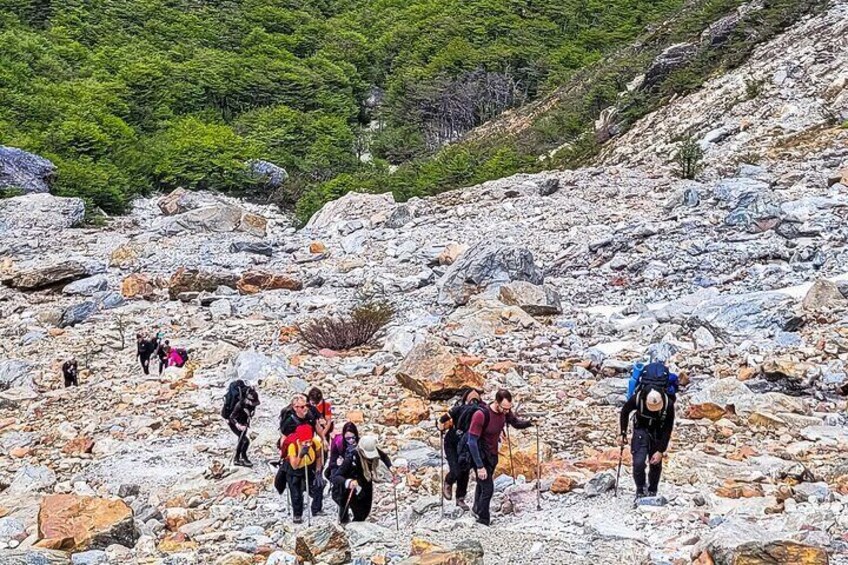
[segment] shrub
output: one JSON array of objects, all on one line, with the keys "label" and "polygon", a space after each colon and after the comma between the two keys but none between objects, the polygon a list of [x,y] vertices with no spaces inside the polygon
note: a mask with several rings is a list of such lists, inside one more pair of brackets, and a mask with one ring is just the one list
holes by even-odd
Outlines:
[{"label": "shrub", "polygon": [[704,151],[692,136],[685,138],[681,144],[674,158],[675,163],[679,166],[678,175],[684,179],[694,179],[700,171],[702,167],[702,162],[704,155]]},{"label": "shrub", "polygon": [[317,349],[346,350],[369,343],[376,334],[391,321],[395,313],[394,307],[385,301],[374,301],[364,303],[354,308],[345,316],[324,316],[298,326],[299,333],[306,342]]},{"label": "shrub", "polygon": [[747,100],[751,100],[759,96],[762,91],[765,81],[761,79],[745,79],[746,97]]}]

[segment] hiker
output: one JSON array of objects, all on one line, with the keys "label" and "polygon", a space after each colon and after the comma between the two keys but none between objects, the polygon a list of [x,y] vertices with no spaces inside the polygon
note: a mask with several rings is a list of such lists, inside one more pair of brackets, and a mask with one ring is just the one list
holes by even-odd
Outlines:
[{"label": "hiker", "polygon": [[188,360],[188,352],[183,348],[169,347],[168,355],[167,360],[167,366],[170,367],[175,366],[179,368],[182,368]]},{"label": "hiker", "polygon": [[[342,464],[336,468],[331,480],[335,488],[340,491],[341,498],[340,509],[340,523],[348,523],[351,519],[351,513],[355,522],[364,521],[370,513],[372,507],[374,482],[378,479],[378,468],[381,461],[390,472],[392,465],[391,460],[377,445],[377,436],[367,435],[361,438],[355,448],[348,451],[343,460]],[[397,477],[392,474],[392,484],[397,484]]]},{"label": "hiker", "polygon": [[63,372],[65,388],[72,386],[78,386],[78,364],[74,356],[64,362],[62,366],[62,372]]},{"label": "hiker", "polygon": [[[320,421],[320,415],[314,406],[310,405],[306,396],[302,394],[295,394],[290,405],[282,410],[280,415],[281,453],[283,459],[287,458],[288,448],[287,444],[290,440],[293,433],[303,425],[307,425],[320,440],[322,428]],[[323,494],[324,480],[321,474],[323,467],[323,451],[317,469],[310,469],[310,479],[313,483],[310,488],[310,494],[313,498],[312,502],[313,516],[322,513],[323,503]],[[275,481],[278,485],[277,491],[281,493],[285,487],[283,481]],[[323,450],[323,442],[319,442]]]},{"label": "hiker", "polygon": [[[236,381],[241,383],[242,387],[238,394],[239,396],[228,417],[228,424],[230,428],[239,438],[234,459],[233,464],[239,466],[250,467],[254,466],[247,456],[247,451],[250,445],[249,428],[257,406],[260,404],[258,393],[254,388],[246,385],[241,381]],[[225,397],[225,408],[228,400]]]},{"label": "hiker", "polygon": [[168,356],[170,352],[170,345],[169,340],[165,340],[160,337],[158,345],[156,349],[156,354],[159,360],[159,374],[161,375],[165,367],[167,367],[167,362]]},{"label": "hiker", "polygon": [[149,367],[150,359],[156,348],[154,340],[147,338],[147,335],[143,333],[137,333],[136,337],[137,339],[137,357],[139,360],[142,368],[145,375],[149,375]]},{"label": "hiker", "polygon": [[[343,462],[346,455],[356,449],[359,441],[359,433],[355,424],[351,422],[346,422],[342,428],[342,433],[335,436],[331,442],[329,453],[327,460],[327,466],[323,476],[330,482],[335,471]],[[340,502],[341,488],[332,483],[331,495],[334,501],[342,508],[345,501]]]},{"label": "hiker", "polygon": [[[322,456],[322,449],[321,440],[312,427],[307,424],[300,424],[292,435],[282,444],[286,446],[284,466],[286,475],[286,481],[290,492],[293,514],[293,522],[298,525],[303,521],[302,516],[304,508],[304,492],[308,486],[311,499],[311,512],[314,517],[322,514],[322,495],[324,480],[320,473],[316,473],[316,469],[320,467]],[[317,474],[317,479],[312,478]]]},{"label": "hiker", "polygon": [[474,504],[472,510],[477,522],[486,526],[490,525],[490,504],[494,491],[494,471],[498,463],[498,450],[500,437],[507,425],[520,429],[526,429],[532,425],[531,421],[517,418],[512,412],[512,395],[509,390],[499,389],[496,394],[494,402],[480,410],[476,410],[472,416],[468,432],[460,439],[460,465],[468,470],[470,464],[476,471],[477,479]]},{"label": "hiker", "polygon": [[636,389],[643,380],[652,381],[666,382],[665,389],[666,394],[676,397],[679,387],[679,376],[671,372],[662,360],[653,360],[647,364],[639,362],[634,363],[630,378],[628,382],[628,388],[626,398],[628,400],[632,397]]},{"label": "hiker", "polygon": [[456,499],[456,505],[467,512],[469,508],[464,499],[467,493],[469,478],[470,468],[461,469],[458,456],[458,447],[461,436],[468,431],[472,416],[479,408],[481,400],[480,392],[473,388],[468,388],[462,395],[460,401],[439,419],[439,429],[444,432],[444,450],[448,465],[449,471],[445,477],[442,494],[447,501],[453,497],[453,485],[457,484]]},{"label": "hiker", "polygon": [[[629,418],[631,413],[635,412],[631,445],[631,450],[633,461],[633,476],[636,487],[636,499],[648,496],[656,496],[662,470],[662,462],[668,447],[674,422],[675,411],[674,406],[674,396],[664,392],[665,387],[649,388],[641,385],[622,408],[620,415],[621,434],[619,438],[619,446],[625,446]],[[646,465],[649,465],[647,487],[646,492]]]},{"label": "hiker", "polygon": [[324,399],[322,391],[316,387],[312,387],[307,394],[307,398],[311,408],[320,416],[317,421],[318,432],[326,444],[329,439],[334,427],[333,420],[332,408],[331,404]]}]

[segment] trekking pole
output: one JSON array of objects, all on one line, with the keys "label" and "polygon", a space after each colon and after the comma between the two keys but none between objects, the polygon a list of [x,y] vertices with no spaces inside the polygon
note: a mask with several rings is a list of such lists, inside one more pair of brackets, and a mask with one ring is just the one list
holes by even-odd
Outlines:
[{"label": "trekking pole", "polygon": [[349,494],[345,504],[343,510],[339,516],[339,523],[342,524],[343,518],[347,516],[351,500],[354,493],[354,489],[352,486],[349,490]]},{"label": "trekking pole", "polygon": [[443,451],[444,433],[438,427],[438,419],[436,419],[436,425],[439,432],[440,442],[440,486],[439,497],[441,505],[441,516],[443,519],[445,515],[444,506],[444,449]]},{"label": "trekking pole", "polygon": [[399,531],[399,517],[398,512],[397,489],[397,485],[393,483],[392,487],[394,498],[394,510],[396,521],[396,531]]},{"label": "trekking pole", "polygon": [[537,459],[537,511],[541,511],[541,486],[542,474],[541,459],[540,446],[539,423],[536,426],[536,437]]},{"label": "trekking pole", "polygon": [[239,439],[237,444],[237,448],[232,461],[232,465],[235,466],[239,450],[239,446],[240,446],[249,427],[250,420],[248,418],[248,422],[244,429],[239,436]]},{"label": "trekking pole", "polygon": [[511,442],[509,434],[509,428],[508,423],[505,427],[509,453],[511,474],[513,479],[513,487],[516,483],[514,468],[514,463],[513,459]]},{"label": "trekking pole", "polygon": [[310,490],[311,484],[309,478],[309,470],[308,465],[305,466],[306,488],[305,490],[306,496],[307,526],[311,528],[311,503]]},{"label": "trekking pole", "polygon": [[619,460],[618,464],[617,469],[615,484],[615,489],[614,496],[617,497],[618,495],[618,491],[619,481],[622,464],[623,456],[624,446],[623,443],[620,447]]}]

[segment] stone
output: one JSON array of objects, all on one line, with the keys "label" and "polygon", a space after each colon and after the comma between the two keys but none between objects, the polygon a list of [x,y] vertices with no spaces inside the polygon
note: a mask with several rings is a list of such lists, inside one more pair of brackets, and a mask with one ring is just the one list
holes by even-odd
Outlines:
[{"label": "stone", "polygon": [[157,203],[158,207],[164,216],[172,216],[184,213],[202,206],[202,198],[197,194],[182,188],[177,188],[167,195],[160,198]]},{"label": "stone", "polygon": [[692,336],[696,346],[699,351],[707,351],[713,349],[717,346],[717,342],[714,336],[704,327],[699,327],[693,332]]},{"label": "stone", "polygon": [[0,550],[0,555],[3,565],[67,565],[71,564],[70,556],[65,552],[34,548],[28,548],[26,549]]},{"label": "stone", "polygon": [[111,544],[118,544],[131,547],[135,544],[136,536],[133,519],[133,511],[123,501],[67,494],[46,495],[41,502],[38,515],[38,527],[39,547],[70,550],[104,549]]},{"label": "stone", "polygon": [[403,204],[399,204],[390,212],[385,222],[386,228],[398,229],[412,221],[414,217],[414,211],[407,205]]},{"label": "stone", "polygon": [[221,203],[198,208],[173,216],[172,221],[166,225],[166,233],[177,233],[184,230],[199,232],[225,233],[235,231],[240,225],[243,211],[240,207]]},{"label": "stone", "polygon": [[139,273],[134,273],[122,279],[121,288],[121,294],[124,298],[131,299],[139,298],[149,300],[155,296],[156,288],[152,280],[146,275]]},{"label": "stone", "polygon": [[70,306],[63,311],[60,322],[57,326],[61,328],[72,327],[85,321],[99,310],[100,304],[94,300],[89,300],[81,303]]},{"label": "stone", "polygon": [[15,274],[10,280],[4,281],[8,286],[22,290],[36,290],[63,285],[88,276],[89,272],[86,266],[76,261],[64,261],[57,263],[51,263]]},{"label": "stone", "polygon": [[24,465],[15,474],[10,485],[4,492],[4,494],[15,495],[29,495],[33,493],[47,491],[53,488],[57,481],[55,473],[49,467]]},{"label": "stone", "polygon": [[802,306],[805,311],[814,312],[837,308],[844,308],[848,305],[848,301],[842,294],[836,284],[825,279],[818,279],[813,284],[805,296],[802,302]]},{"label": "stone", "polygon": [[560,188],[560,183],[559,179],[554,177],[555,178],[548,178],[544,179],[537,183],[537,191],[540,196],[549,196],[557,192]]},{"label": "stone", "polygon": [[275,190],[280,188],[289,177],[289,175],[285,169],[275,164],[264,160],[254,159],[247,162],[248,169],[254,179],[260,182],[262,187],[269,190]]},{"label": "stone", "polygon": [[302,282],[294,278],[281,274],[277,274],[261,271],[246,271],[239,279],[236,284],[236,288],[243,294],[253,294],[267,290],[277,290],[282,289],[294,291],[302,290],[303,286]]},{"label": "stone", "polygon": [[168,286],[169,295],[172,300],[175,300],[179,294],[187,292],[215,292],[219,286],[224,286],[235,288],[239,278],[232,274],[207,271],[203,271],[196,269],[187,269],[181,266],[171,277]]},{"label": "stone", "polygon": [[13,230],[18,231],[36,229],[48,231],[56,231],[76,227],[82,224],[85,218],[85,205],[83,199],[58,197],[48,194],[41,193],[0,199],[0,233]]},{"label": "stone", "polygon": [[601,495],[611,490],[615,487],[615,476],[612,472],[604,471],[605,472],[598,473],[591,479],[587,483],[584,487],[584,491],[587,496],[592,497]]},{"label": "stone", "polygon": [[685,417],[693,420],[704,419],[708,419],[713,421],[717,421],[724,417],[727,412],[725,408],[711,402],[707,402],[700,404],[691,404],[686,408]]},{"label": "stone", "polygon": [[296,565],[296,557],[284,551],[275,551],[269,555],[265,565]]},{"label": "stone", "polygon": [[519,280],[541,285],[544,281],[544,275],[535,265],[532,253],[525,248],[500,246],[495,244],[481,243],[465,252],[449,267],[438,283],[439,291],[439,303],[446,305],[462,305],[467,303],[471,296],[480,292],[491,286],[500,285]]},{"label": "stone", "polygon": [[793,311],[794,301],[790,295],[774,292],[763,292],[737,295],[725,295],[701,303],[693,311],[689,323],[696,327],[704,327],[714,335],[726,341],[770,336],[780,331],[795,331],[800,325],[800,321]]},{"label": "stone", "polygon": [[710,535],[696,547],[697,551],[705,550],[717,565],[773,565],[777,564],[808,565],[826,565],[830,562],[826,549],[792,540],[788,532],[773,533],[762,528],[752,527],[752,523],[734,519],[723,521]]},{"label": "stone", "polygon": [[636,501],[637,506],[641,506],[662,507],[668,505],[668,500],[664,496],[658,495],[660,496],[650,496],[638,498]]},{"label": "stone", "polygon": [[233,242],[230,246],[230,252],[235,253],[248,253],[270,257],[273,255],[273,249],[270,243],[264,242]]},{"label": "stone", "polygon": [[108,563],[108,558],[106,552],[102,550],[91,550],[73,554],[71,557],[71,561],[72,565],[99,565]]},{"label": "stone", "polygon": [[55,177],[56,169],[55,165],[47,159],[38,155],[17,148],[0,145],[0,190],[15,189],[19,190],[26,194],[35,193],[49,193],[51,185]]},{"label": "stone", "polygon": [[421,441],[411,440],[402,446],[397,453],[397,458],[405,460],[410,470],[420,469],[426,467],[437,467],[442,463],[438,452]]},{"label": "stone", "polygon": [[106,290],[108,286],[108,282],[105,276],[100,275],[84,278],[73,282],[67,285],[62,289],[62,293],[66,295],[91,296],[98,292]]},{"label": "stone", "polygon": [[499,298],[505,304],[519,307],[529,314],[536,316],[556,315],[562,313],[561,300],[560,295],[554,290],[548,287],[537,285],[524,281],[515,281],[500,287]]},{"label": "stone", "polygon": [[0,359],[0,392],[13,388],[21,387],[32,388],[35,366],[31,363],[27,361],[18,359]]},{"label": "stone", "polygon": [[[522,475],[529,481],[538,478],[538,461],[535,437],[518,437],[518,433],[513,430],[509,443],[505,440],[500,443],[498,465],[494,473],[496,477],[500,475],[509,475],[515,478]],[[552,456],[552,448],[546,443],[540,441],[541,461],[549,461]],[[510,443],[513,447],[510,453]]]},{"label": "stone", "polygon": [[465,540],[459,543],[451,549],[446,549],[436,546],[431,546],[427,549],[419,550],[419,553],[398,562],[398,565],[484,565],[484,551],[481,543],[476,540]]},{"label": "stone", "polygon": [[24,540],[27,536],[25,523],[20,518],[12,517],[4,517],[0,519],[0,540],[14,539],[18,541]]},{"label": "stone", "polygon": [[419,396],[432,400],[449,399],[463,389],[470,387],[482,389],[485,378],[470,367],[460,364],[449,348],[434,338],[428,338],[415,345],[399,366],[395,375],[399,383]]},{"label": "stone", "polygon": [[550,488],[551,492],[555,494],[564,494],[570,492],[579,485],[579,482],[575,479],[566,475],[559,475],[554,480]]},{"label": "stone", "polygon": [[245,212],[241,218],[237,230],[258,237],[265,237],[267,233],[267,219],[260,215],[253,213]]},{"label": "stone", "polygon": [[322,254],[327,252],[326,245],[319,241],[315,241],[309,244],[309,252],[312,254]]},{"label": "stone", "polygon": [[452,265],[461,255],[467,251],[469,246],[467,245],[455,243],[450,243],[436,256],[436,263],[439,265]]},{"label": "stone", "polygon": [[221,557],[215,561],[215,565],[253,565],[253,555],[240,551],[233,551]]},{"label": "stone", "polygon": [[718,487],[715,492],[717,496],[734,499],[762,497],[764,494],[763,488],[757,484],[742,483],[730,480],[725,482],[722,486]]},{"label": "stone", "polygon": [[414,425],[425,420],[429,419],[430,415],[429,407],[426,401],[416,397],[409,397],[404,399],[397,405],[384,411],[381,418],[381,424],[389,426]]},{"label": "stone", "polygon": [[352,547],[360,547],[368,544],[379,543],[389,538],[393,535],[390,530],[377,524],[365,522],[352,522],[344,526]]},{"label": "stone", "polygon": [[348,221],[361,220],[367,220],[379,212],[387,213],[396,206],[392,193],[374,194],[369,194],[354,192],[350,192],[339,198],[327,203],[308,220],[305,229],[322,230]]},{"label": "stone", "polygon": [[646,71],[644,79],[640,87],[641,90],[650,90],[656,85],[660,84],[665,78],[675,70],[686,65],[698,51],[698,46],[690,43],[679,43],[668,47],[654,59]]},{"label": "stone", "polygon": [[315,563],[325,563],[329,565],[341,565],[350,561],[351,557],[351,547],[346,533],[340,526],[331,523],[310,528],[298,534],[295,540],[295,554],[299,560]]}]

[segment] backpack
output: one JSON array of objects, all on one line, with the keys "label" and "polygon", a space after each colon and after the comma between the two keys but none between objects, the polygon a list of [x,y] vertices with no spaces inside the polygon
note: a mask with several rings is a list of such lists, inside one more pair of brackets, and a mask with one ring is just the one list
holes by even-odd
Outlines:
[{"label": "backpack", "polygon": [[646,401],[647,396],[651,391],[655,391],[659,392],[663,400],[663,408],[660,414],[660,422],[664,421],[670,400],[669,397],[669,390],[671,383],[670,374],[667,367],[662,362],[654,362],[645,366],[638,376],[638,380],[634,392],[636,397],[637,413],[644,419],[651,420],[655,418],[650,411],[647,410]]},{"label": "backpack", "polygon": [[249,388],[243,380],[239,379],[230,384],[224,398],[224,403],[222,407],[221,414],[222,418],[229,420],[236,405],[244,396]]},{"label": "backpack", "polygon": [[189,353],[188,353],[187,349],[181,348],[176,349],[176,350],[178,354],[182,359],[182,363],[184,364],[188,361],[189,357]]},{"label": "backpack", "polygon": [[280,432],[283,436],[287,436],[293,433],[299,424],[308,423],[315,431],[315,425],[318,417],[317,412],[313,406],[309,405],[309,409],[305,419],[301,420],[297,417],[290,405],[281,410],[279,422],[279,428]]},{"label": "backpack", "polygon": [[670,372],[664,363],[660,362],[656,362],[645,364],[638,362],[634,364],[628,384],[628,388],[626,398],[628,400],[640,389],[645,387],[659,390],[665,394],[673,396],[677,394],[679,385],[678,377]]}]

